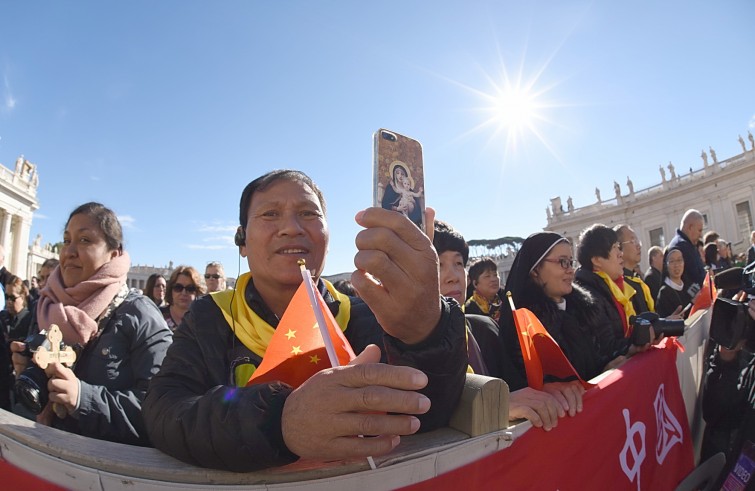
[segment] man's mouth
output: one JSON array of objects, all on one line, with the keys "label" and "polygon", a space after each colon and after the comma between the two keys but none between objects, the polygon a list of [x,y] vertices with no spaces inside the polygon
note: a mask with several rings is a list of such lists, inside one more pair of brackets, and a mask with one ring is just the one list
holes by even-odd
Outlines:
[{"label": "man's mouth", "polygon": [[276,252],[279,254],[290,255],[297,255],[308,254],[309,250],[304,248],[282,248],[284,249],[280,249]]}]

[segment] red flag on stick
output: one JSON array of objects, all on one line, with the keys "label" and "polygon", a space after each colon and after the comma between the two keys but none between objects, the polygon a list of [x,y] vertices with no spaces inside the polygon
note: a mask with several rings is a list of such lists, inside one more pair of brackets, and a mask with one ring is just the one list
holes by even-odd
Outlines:
[{"label": "red flag on stick", "polygon": [[[302,282],[284,313],[266,350],[264,358],[251,377],[247,385],[277,381],[285,382],[295,388],[319,371],[332,366],[318,325],[313,307],[309,300],[305,282]],[[316,305],[324,318],[328,333],[340,365],[348,364],[356,356],[318,290],[314,289]]]},{"label": "red flag on stick", "polygon": [[712,287],[711,276],[710,271],[708,271],[701,288],[694,300],[693,305],[688,316],[692,316],[696,311],[710,308],[717,297],[717,290]]},{"label": "red flag on stick", "polygon": [[562,379],[566,379],[574,377],[580,381],[585,388],[589,388],[594,385],[581,379],[557,343],[550,335],[536,316],[527,309],[516,309],[509,295],[510,302],[520,344],[529,387],[542,391],[544,375],[550,375]]}]

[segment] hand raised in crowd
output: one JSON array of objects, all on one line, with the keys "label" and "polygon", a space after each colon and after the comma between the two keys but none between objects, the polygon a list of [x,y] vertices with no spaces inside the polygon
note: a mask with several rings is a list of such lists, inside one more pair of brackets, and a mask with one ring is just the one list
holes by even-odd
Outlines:
[{"label": "hand raised in crowd", "polygon": [[380,208],[369,208],[356,214],[356,222],[365,228],[356,237],[357,253],[354,260],[357,270],[351,276],[353,285],[370,308],[385,331],[408,345],[419,343],[429,335],[437,324],[441,314],[438,264],[438,258],[430,239],[404,215]]},{"label": "hand raised in crowd", "polygon": [[31,362],[30,358],[22,354],[26,348],[26,344],[22,342],[12,341],[10,344],[10,349],[12,353],[12,363],[16,378],[24,371]]},{"label": "hand raised in crowd", "polygon": [[[393,366],[380,363],[380,348],[370,344],[350,365],[327,369],[317,373],[289,395],[283,408],[281,428],[284,441],[290,450],[301,457],[322,460],[362,457],[385,454],[398,445],[401,435],[413,434],[419,429],[420,421],[411,414],[424,414],[430,407],[430,399],[414,391],[424,387],[428,380],[426,375],[420,371],[406,366]],[[353,438],[359,435],[376,435],[368,438]]]},{"label": "hand raised in crowd", "polygon": [[510,393],[509,400],[509,420],[526,419],[531,422],[534,427],[541,427],[547,431],[557,426],[558,418],[566,415],[566,412],[559,401],[552,395],[544,391],[540,391],[529,387],[526,387]]},{"label": "hand raised in crowd", "polygon": [[565,412],[572,417],[583,410],[583,401],[582,397],[585,392],[584,386],[578,381],[571,381],[569,382],[554,382],[544,384],[543,390],[555,397]]}]

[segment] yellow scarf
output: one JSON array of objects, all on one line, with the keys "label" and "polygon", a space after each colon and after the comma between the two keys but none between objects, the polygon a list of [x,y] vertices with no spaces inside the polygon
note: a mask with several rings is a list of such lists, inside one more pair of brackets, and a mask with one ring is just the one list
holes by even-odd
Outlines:
[{"label": "yellow scarf", "polygon": [[649,288],[644,281],[640,278],[636,276],[628,277],[630,276],[625,276],[625,281],[631,281],[632,283],[641,287],[648,309],[652,312],[655,312],[655,307],[653,298]]},{"label": "yellow scarf", "polygon": [[[220,308],[229,326],[235,326],[235,335],[247,348],[262,358],[264,357],[266,350],[275,330],[248,306],[244,297],[244,293],[249,282],[252,277],[251,273],[245,273],[238,278],[234,290],[228,290],[212,293],[212,298]],[[340,302],[339,310],[335,318],[340,328],[345,331],[350,319],[350,311],[351,305],[349,297],[337,291],[329,281],[323,280],[328,290],[334,298]]]},{"label": "yellow scarf", "polygon": [[601,271],[599,272],[594,272],[602,278],[607,285],[614,299],[620,303],[624,309],[626,317],[626,325],[631,330],[631,325],[629,321],[630,316],[637,315],[631,302],[631,298],[636,292],[631,286],[624,282],[623,287],[623,291],[619,287],[606,273]]}]

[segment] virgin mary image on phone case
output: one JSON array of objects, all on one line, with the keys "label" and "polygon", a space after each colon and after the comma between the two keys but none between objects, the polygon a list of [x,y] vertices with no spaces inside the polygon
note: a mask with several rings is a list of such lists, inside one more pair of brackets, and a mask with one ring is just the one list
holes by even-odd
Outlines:
[{"label": "virgin mary image on phone case", "polygon": [[401,212],[419,227],[422,228],[422,210],[421,201],[423,198],[423,188],[420,186],[415,192],[415,182],[407,165],[400,161],[394,161],[389,168],[388,180],[384,188],[381,204],[383,208]]}]

